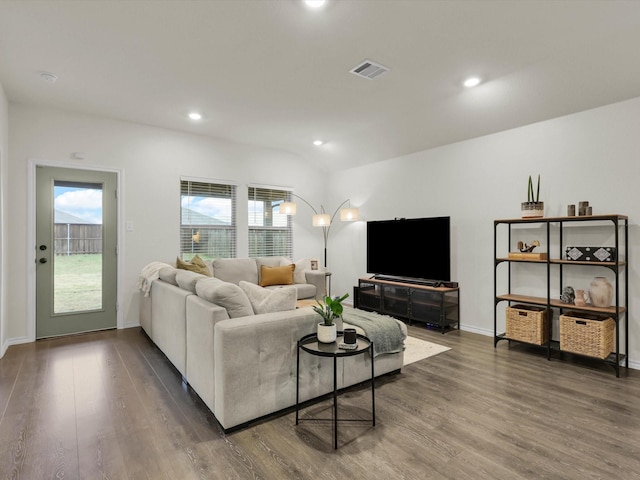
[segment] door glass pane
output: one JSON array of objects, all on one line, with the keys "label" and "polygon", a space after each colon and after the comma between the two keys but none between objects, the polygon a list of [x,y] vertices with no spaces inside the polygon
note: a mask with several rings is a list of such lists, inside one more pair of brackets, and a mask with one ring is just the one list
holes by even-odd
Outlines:
[{"label": "door glass pane", "polygon": [[72,182],[55,181],[54,186],[54,243],[55,247],[53,279],[54,314],[58,314],[87,311],[102,309],[102,185]]}]

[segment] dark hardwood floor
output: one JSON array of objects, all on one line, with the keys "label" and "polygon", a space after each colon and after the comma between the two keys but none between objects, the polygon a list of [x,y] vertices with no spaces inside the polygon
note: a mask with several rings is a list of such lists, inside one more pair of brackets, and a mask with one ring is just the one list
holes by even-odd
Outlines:
[{"label": "dark hardwood floor", "polygon": [[[37,480],[46,479],[384,479],[640,479],[640,371],[630,370],[617,379],[612,368],[599,363],[550,361],[537,349],[501,342],[494,351],[491,338],[459,330],[444,335],[415,325],[408,328],[411,335],[449,346],[452,350],[405,367],[400,374],[376,381],[376,427],[361,422],[339,425],[339,449],[333,451],[330,422],[305,422],[296,427],[294,411],[225,435],[199,398],[181,382],[179,374],[140,329],[102,332],[11,346],[0,363],[0,478]],[[338,399],[342,418],[369,418],[371,392],[364,386],[350,389]],[[331,416],[329,400],[306,407],[303,417]]]}]

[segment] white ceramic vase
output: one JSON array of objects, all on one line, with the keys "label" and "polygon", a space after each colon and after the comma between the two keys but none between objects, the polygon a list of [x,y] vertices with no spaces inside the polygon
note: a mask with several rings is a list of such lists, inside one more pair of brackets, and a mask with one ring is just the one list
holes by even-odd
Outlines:
[{"label": "white ceramic vase", "polygon": [[521,210],[522,218],[539,218],[544,216],[544,202],[521,202]]},{"label": "white ceramic vase", "polygon": [[589,295],[592,305],[596,307],[610,307],[613,299],[613,287],[605,277],[595,277],[591,283],[589,289]]},{"label": "white ceramic vase", "polygon": [[317,337],[319,342],[324,343],[331,343],[336,341],[337,335],[337,328],[335,323],[331,325],[326,325],[323,323],[318,323],[317,328]]}]

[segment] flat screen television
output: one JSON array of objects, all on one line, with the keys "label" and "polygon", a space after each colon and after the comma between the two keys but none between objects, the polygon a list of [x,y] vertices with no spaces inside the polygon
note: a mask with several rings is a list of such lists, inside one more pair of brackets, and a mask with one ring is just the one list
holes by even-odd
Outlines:
[{"label": "flat screen television", "polygon": [[386,275],[394,277],[431,280],[436,281],[450,281],[450,217],[431,217],[427,218],[385,220],[367,222],[367,272],[376,275]]}]

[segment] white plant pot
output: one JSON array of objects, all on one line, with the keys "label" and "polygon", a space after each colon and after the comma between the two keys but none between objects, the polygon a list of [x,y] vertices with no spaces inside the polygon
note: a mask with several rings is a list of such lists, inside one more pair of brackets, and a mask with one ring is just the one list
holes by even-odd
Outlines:
[{"label": "white plant pot", "polygon": [[336,341],[337,335],[337,329],[335,323],[328,326],[323,323],[318,323],[317,328],[317,333],[318,341],[322,343],[332,343]]},{"label": "white plant pot", "polygon": [[521,208],[522,218],[540,218],[544,216],[544,202],[521,202]]}]

